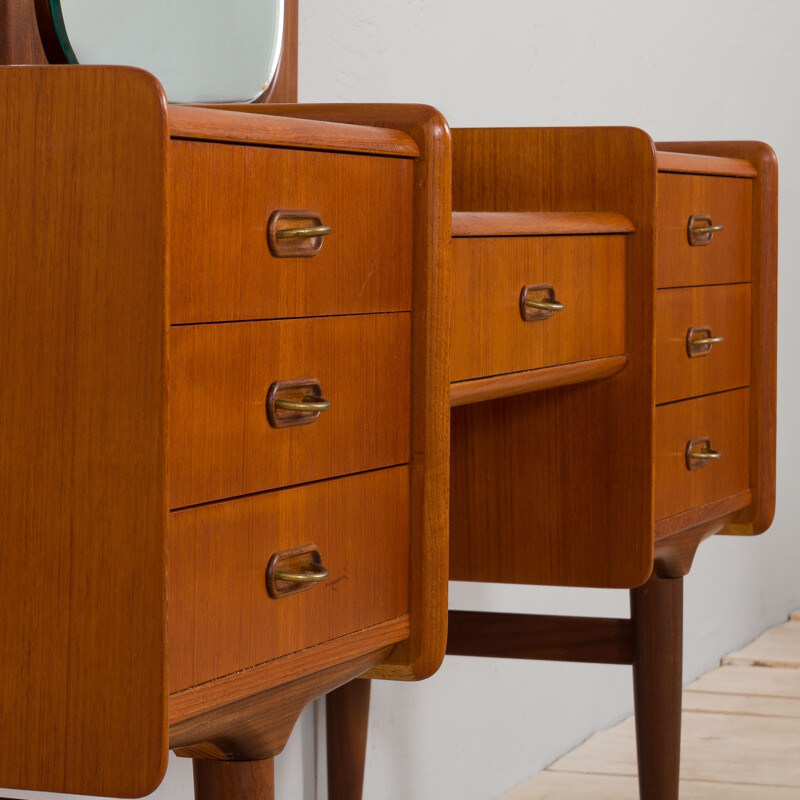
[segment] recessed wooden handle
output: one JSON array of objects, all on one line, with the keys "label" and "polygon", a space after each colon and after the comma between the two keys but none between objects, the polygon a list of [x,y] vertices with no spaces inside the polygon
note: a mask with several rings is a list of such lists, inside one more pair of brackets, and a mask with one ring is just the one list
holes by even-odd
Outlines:
[{"label": "recessed wooden handle", "polygon": [[724,230],[724,226],[720,224],[714,224],[710,216],[704,215],[691,215],[688,221],[687,228],[688,241],[691,246],[702,246],[710,244],[712,242],[714,234]]},{"label": "recessed wooden handle", "polygon": [[686,341],[686,350],[688,357],[693,358],[707,355],[711,352],[713,345],[724,343],[724,337],[720,336],[714,336],[709,326],[691,327],[687,332]]},{"label": "recessed wooden handle", "polygon": [[706,466],[713,461],[719,461],[722,457],[722,453],[713,449],[711,446],[709,438],[704,438],[694,439],[687,443],[686,453],[685,457],[687,470],[693,471],[702,467]]},{"label": "recessed wooden handle", "polygon": [[519,302],[520,314],[524,322],[547,319],[553,316],[553,314],[565,310],[565,305],[556,299],[554,287],[549,284],[524,286],[521,291]]},{"label": "recessed wooden handle", "polygon": [[308,258],[316,256],[322,249],[325,238],[332,233],[332,228],[324,224],[321,216],[318,212],[303,210],[278,210],[271,214],[267,227],[267,238],[270,251],[276,258]]},{"label": "recessed wooden handle", "polygon": [[315,545],[312,544],[273,554],[269,559],[266,571],[266,586],[271,597],[277,599],[311,589],[329,578],[330,572],[323,564],[321,555]]},{"label": "recessed wooden handle", "polygon": [[268,391],[266,401],[266,411],[269,423],[273,428],[280,428],[310,424],[315,422],[321,414],[331,408],[331,402],[324,397],[319,382],[312,377],[292,380],[273,382]]}]

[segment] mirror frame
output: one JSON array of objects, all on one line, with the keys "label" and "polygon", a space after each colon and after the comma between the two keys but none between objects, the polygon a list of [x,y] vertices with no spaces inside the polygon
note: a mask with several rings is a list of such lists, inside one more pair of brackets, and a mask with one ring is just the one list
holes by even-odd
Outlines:
[{"label": "mirror frame", "polygon": [[[49,0],[3,0],[0,6],[0,65],[52,65],[68,63],[60,44]],[[274,79],[264,93],[254,103],[297,103],[298,0],[285,0],[283,44],[280,60]]]}]

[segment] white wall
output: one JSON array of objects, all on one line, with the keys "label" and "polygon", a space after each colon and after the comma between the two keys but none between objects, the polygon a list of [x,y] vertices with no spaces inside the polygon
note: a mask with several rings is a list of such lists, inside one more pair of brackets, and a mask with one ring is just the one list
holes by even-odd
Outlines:
[{"label": "white wall", "polygon": [[[778,501],[775,523],[766,535],[750,540],[719,537],[701,547],[686,586],[685,676],[688,680],[716,665],[721,655],[741,645],[800,606],[800,535],[795,495],[800,489],[800,438],[796,399],[800,394],[800,274],[797,267],[800,250],[800,149],[795,138],[800,122],[797,84],[800,80],[800,3],[790,0],[604,0],[301,0],[300,101],[422,101],[438,107],[454,126],[636,125],[660,140],[753,138],[768,141],[777,151],[781,172]],[[436,677],[415,686],[374,683],[365,800],[487,800],[528,777],[597,729],[606,727],[632,712],[630,670],[623,667],[513,662],[449,657]],[[626,592],[453,585],[450,607],[602,615],[627,614]]]},{"label": "white wall", "polygon": [[[717,538],[702,546],[686,585],[685,678],[690,679],[716,665],[721,655],[741,645],[800,606],[800,542],[797,506],[792,495],[800,490],[800,438],[796,399],[800,393],[800,275],[796,267],[800,250],[800,151],[794,138],[800,122],[797,85],[800,81],[800,3],[790,0],[604,0],[301,0],[300,101],[394,101],[431,103],[456,126],[625,124],[642,127],[657,139],[764,139],[776,148],[781,168],[780,318],[778,464],[778,509],[772,530],[756,540]],[[629,669],[620,667],[448,658],[437,676],[418,685],[374,683],[365,800],[487,800],[523,780],[595,731],[627,716],[632,708]],[[607,616],[628,614],[625,592],[460,585],[452,586],[452,607]],[[322,708],[311,708],[304,715],[278,765],[278,800],[324,800],[324,771],[316,769],[315,753],[324,754]],[[191,798],[191,766],[175,758],[156,797],[160,800]],[[6,791],[4,797],[34,797],[31,793]]]}]

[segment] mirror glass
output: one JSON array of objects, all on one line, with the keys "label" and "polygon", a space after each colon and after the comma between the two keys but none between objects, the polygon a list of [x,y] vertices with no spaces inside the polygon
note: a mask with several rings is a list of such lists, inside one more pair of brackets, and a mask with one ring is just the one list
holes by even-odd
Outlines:
[{"label": "mirror glass", "polygon": [[183,103],[250,102],[258,98],[273,79],[279,61],[283,30],[284,0],[49,0],[58,39],[69,63],[137,66],[151,72],[161,81],[170,102]]}]

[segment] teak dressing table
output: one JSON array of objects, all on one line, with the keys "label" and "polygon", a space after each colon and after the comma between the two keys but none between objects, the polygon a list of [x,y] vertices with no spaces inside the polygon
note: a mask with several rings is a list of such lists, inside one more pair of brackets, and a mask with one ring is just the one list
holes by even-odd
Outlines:
[{"label": "teak dressing table", "polygon": [[[446,647],[448,386],[450,202],[450,137],[442,116],[426,106],[385,106],[371,126],[296,120],[167,104],[160,83],[146,72],[125,67],[48,66],[31,1],[5,4],[0,54],[0,71],[2,289],[0,293],[3,432],[0,479],[3,500],[0,718],[7,733],[0,757],[0,787],[126,797],[149,794],[163,778],[169,748],[193,759],[197,798],[273,797],[272,759],[283,747],[300,711],[313,699],[362,673],[401,680],[422,679],[437,669]],[[296,101],[296,2],[288,2],[282,69],[266,100]]]},{"label": "teak dressing table", "polygon": [[[447,654],[633,665],[640,789],[642,800],[677,800],[680,756],[683,584],[699,544],[714,533],[758,534],[770,526],[774,508],[776,357],[777,165],[771,148],[756,142],[654,144],[644,132],[632,129],[453,129],[453,268],[451,378],[450,578],[457,580],[631,589],[631,618],[624,620],[450,611]],[[328,695],[329,764],[331,800],[359,798],[363,779],[369,689],[357,680]]]},{"label": "teak dressing table", "polygon": [[[283,66],[263,106],[167,109],[154,79],[126,68],[38,67],[0,69],[5,108],[4,215],[3,365],[14,378],[0,389],[9,432],[2,473],[8,516],[3,564],[4,611],[2,713],[20,733],[0,757],[0,785],[122,796],[149,793],[162,778],[168,747],[195,758],[196,795],[203,798],[272,797],[271,764],[304,704],[356,676],[425,678],[447,653],[634,664],[642,798],[678,797],[682,583],[699,542],[716,532],[759,533],[770,524],[774,496],[776,165],[770,148],[756,143],[654,144],[642,131],[621,128],[466,130],[451,133],[442,117],[428,107],[296,105],[296,5],[289,2]],[[631,621],[451,612],[446,620],[448,502],[452,579],[632,589]],[[330,797],[360,796],[370,682],[359,680],[328,694]],[[45,64],[30,0],[13,0],[4,10],[0,63]],[[330,239],[277,237],[292,227],[334,229]]]}]

